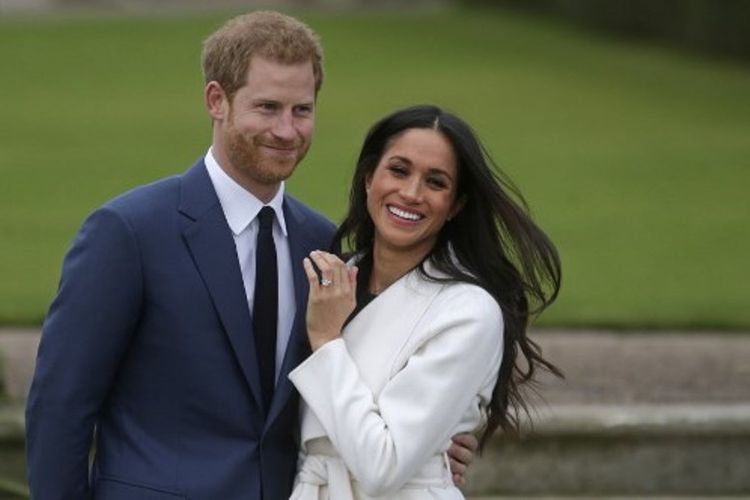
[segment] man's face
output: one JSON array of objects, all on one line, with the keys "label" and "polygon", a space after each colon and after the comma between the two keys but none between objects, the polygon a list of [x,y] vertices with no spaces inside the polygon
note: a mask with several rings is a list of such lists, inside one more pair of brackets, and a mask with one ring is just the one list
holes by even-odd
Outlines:
[{"label": "man's face", "polygon": [[296,64],[283,64],[254,55],[249,66],[246,85],[239,89],[228,104],[228,113],[219,125],[219,137],[221,144],[214,144],[221,149],[219,161],[233,178],[262,199],[275,193],[279,183],[289,177],[309,149],[314,129],[315,91],[315,80],[311,62]]}]

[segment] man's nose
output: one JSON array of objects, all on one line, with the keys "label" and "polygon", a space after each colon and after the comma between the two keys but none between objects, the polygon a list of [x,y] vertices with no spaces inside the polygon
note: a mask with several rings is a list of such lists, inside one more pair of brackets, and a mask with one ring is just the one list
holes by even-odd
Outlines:
[{"label": "man's nose", "polygon": [[294,125],[294,118],[291,111],[284,111],[277,116],[273,125],[272,131],[273,135],[282,140],[291,141],[295,139],[296,135],[296,131]]}]

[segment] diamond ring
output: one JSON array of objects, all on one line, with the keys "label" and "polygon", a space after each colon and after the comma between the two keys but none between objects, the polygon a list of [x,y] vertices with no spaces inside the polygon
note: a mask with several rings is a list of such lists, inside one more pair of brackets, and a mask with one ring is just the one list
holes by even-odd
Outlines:
[{"label": "diamond ring", "polygon": [[326,287],[328,287],[332,285],[334,281],[324,278],[323,277],[320,281],[321,286]]}]

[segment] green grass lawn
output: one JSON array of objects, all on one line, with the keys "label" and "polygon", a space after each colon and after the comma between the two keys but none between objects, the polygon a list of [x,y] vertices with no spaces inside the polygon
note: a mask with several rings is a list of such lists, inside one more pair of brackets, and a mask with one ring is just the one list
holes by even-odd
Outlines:
[{"label": "green grass lawn", "polygon": [[[548,21],[490,11],[454,11],[430,14],[301,14],[321,34],[326,50],[327,79],[320,97],[315,144],[288,188],[336,221],[343,215],[351,171],[363,136],[370,123],[397,107],[430,101],[455,111],[473,124],[499,164],[518,182],[539,221],[558,245],[564,261],[564,286],[559,301],[540,322],[544,325],[573,326],[727,328],[750,328],[750,288],[745,260],[750,253],[750,203],[745,192],[750,184],[750,69],[646,44],[599,37]],[[0,32],[0,323],[40,323],[56,288],[62,258],[83,217],[102,202],[135,185],[185,170],[207,149],[211,127],[203,109],[199,59],[200,41],[223,21],[223,15],[155,18],[1,19]]]}]

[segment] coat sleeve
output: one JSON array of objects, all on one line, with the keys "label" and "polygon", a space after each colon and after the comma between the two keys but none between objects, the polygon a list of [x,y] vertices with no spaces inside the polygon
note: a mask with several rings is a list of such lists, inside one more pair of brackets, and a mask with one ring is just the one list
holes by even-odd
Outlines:
[{"label": "coat sleeve", "polygon": [[405,366],[390,379],[377,398],[363,380],[342,339],[329,342],[319,349],[289,375],[291,379],[324,428],[331,441],[366,493],[375,496],[392,494],[407,482],[429,458],[444,449],[461,417],[489,379],[494,383],[502,356],[502,316],[498,305],[487,293],[470,291],[452,297],[450,303],[432,307],[428,313],[435,315],[422,342],[409,358]]},{"label": "coat sleeve", "polygon": [[46,500],[88,498],[88,460],[96,420],[139,317],[142,289],[140,261],[134,233],[122,217],[109,208],[97,211],[85,222],[64,261],[58,294],[52,304],[43,328],[34,376],[26,408],[27,459],[30,490],[33,498]]}]

